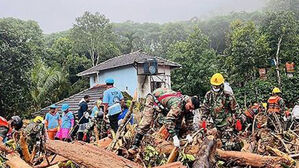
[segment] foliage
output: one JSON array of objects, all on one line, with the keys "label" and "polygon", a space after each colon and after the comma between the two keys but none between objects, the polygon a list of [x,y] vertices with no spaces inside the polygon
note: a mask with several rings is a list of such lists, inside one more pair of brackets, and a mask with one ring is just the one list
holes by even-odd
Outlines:
[{"label": "foliage", "polygon": [[28,74],[32,65],[34,61],[42,52],[42,32],[40,28],[36,22],[32,21],[23,21],[19,19],[9,18],[2,18],[0,21],[0,60],[1,58],[0,67],[0,116],[9,116],[22,113],[30,106],[29,99],[28,89],[30,85],[30,82]]},{"label": "foliage", "polygon": [[270,95],[272,90],[275,85],[271,82],[266,80],[258,79],[254,80],[250,80],[242,87],[234,87],[234,92],[235,96],[237,99],[238,104],[242,106],[243,107],[248,107],[254,103],[257,102],[266,102]]},{"label": "foliage", "polygon": [[164,155],[166,154],[159,154],[159,152],[153,147],[149,145],[147,146],[146,146],[144,154],[144,158],[143,159],[145,163],[148,166],[146,167],[150,167],[154,166],[153,167],[165,164],[167,160],[166,156]]},{"label": "foliage", "polygon": [[293,107],[294,103],[299,99],[299,89],[296,88],[299,88],[299,76],[298,67],[296,71],[296,72],[292,78],[286,77],[288,76],[284,73],[282,76],[282,87],[283,97],[285,100],[288,106],[289,107]]},{"label": "foliage", "polygon": [[112,27],[108,20],[105,16],[98,13],[93,14],[86,12],[80,17],[76,18],[76,22],[73,27],[71,31],[71,37],[74,42],[75,48],[78,52],[83,53],[88,53],[87,57],[91,59],[92,63],[92,66],[96,65],[100,62],[119,54],[119,50],[116,45],[116,40],[114,35],[112,31]]},{"label": "foliage", "polygon": [[[255,101],[266,101],[274,86],[278,86],[276,69],[269,62],[276,56],[279,39],[282,38],[281,47],[279,53],[278,68],[281,73],[281,88],[283,92],[283,96],[290,106],[298,96],[298,80],[299,44],[298,13],[297,2],[293,0],[269,0],[269,4],[263,12],[233,12],[224,16],[216,16],[202,20],[195,17],[189,20],[162,24],[154,23],[137,23],[130,21],[119,23],[110,23],[109,19],[98,13],[93,14],[88,12],[77,18],[73,28],[67,31],[44,35],[36,22],[9,18],[0,18],[0,115],[10,116],[14,114],[20,114],[37,109],[76,93],[89,86],[88,80],[84,78],[79,78],[76,74],[114,56],[140,50],[156,56],[164,57],[181,64],[182,68],[172,71],[172,86],[174,90],[179,90],[186,94],[203,96],[210,88],[209,80],[213,73],[220,72],[224,74],[226,79],[233,88],[240,105],[245,106]],[[293,61],[297,67],[293,78],[288,78],[284,71],[286,61]],[[258,68],[267,68],[267,80],[259,79]]]},{"label": "foliage", "polygon": [[295,15],[297,18],[298,20],[299,10],[299,1],[297,0],[268,0],[267,7],[266,5],[265,11],[275,12],[280,11],[291,11],[295,13]]},{"label": "foliage", "polygon": [[299,37],[298,20],[296,20],[295,15],[293,12],[285,11],[282,11],[278,12],[273,12],[267,13],[267,15],[263,20],[261,29],[264,34],[266,34],[268,42],[269,42],[271,50],[270,51],[270,56],[274,57],[276,55],[279,38],[282,38],[282,41],[279,55],[280,59],[279,63],[284,63],[287,61],[299,61],[298,55],[299,51],[298,44],[299,46],[299,40],[298,42]]},{"label": "foliage", "polygon": [[253,22],[243,23],[238,20],[231,24],[231,31],[228,35],[228,46],[225,51],[224,65],[222,67],[223,71],[229,76],[230,82],[238,86],[244,86],[248,80],[255,80],[257,77],[258,68],[262,68],[267,66],[269,54],[269,44],[267,43],[266,36],[260,33],[257,29]]},{"label": "foliage", "polygon": [[171,46],[167,54],[168,58],[172,60],[181,64],[182,68],[176,70],[172,73],[172,77],[173,87],[175,90],[179,90],[186,94],[190,94],[191,95],[195,94],[199,94],[203,96],[210,87],[209,84],[209,77],[217,70],[216,61],[216,54],[214,50],[209,47],[209,42],[208,37],[203,34],[199,29],[195,29],[193,33],[189,36],[187,40],[183,42],[178,42]]},{"label": "foliage", "polygon": [[46,58],[46,63],[50,66],[60,66],[65,73],[69,73],[69,81],[73,84],[79,80],[79,78],[75,75],[83,71],[86,69],[90,68],[91,62],[90,64],[91,61],[84,56],[81,56],[77,54],[79,53],[74,53],[74,48],[73,50],[74,45],[72,41],[70,39],[66,38],[58,38],[54,43],[48,50],[48,54],[49,58]]},{"label": "foliage", "polygon": [[60,96],[64,93],[65,95],[68,91],[69,87],[69,83],[67,79],[67,74],[63,73],[58,67],[47,67],[43,62],[39,61],[35,63],[34,67],[31,72],[31,79],[32,85],[30,89],[30,93],[32,98],[34,102],[33,104],[35,112],[36,111],[40,109],[40,108],[53,102],[59,101],[64,96]]},{"label": "foliage", "polygon": [[179,155],[178,160],[182,162],[184,165],[188,165],[194,162],[195,161],[195,157],[194,156],[190,154],[186,154],[182,152],[180,152]]}]

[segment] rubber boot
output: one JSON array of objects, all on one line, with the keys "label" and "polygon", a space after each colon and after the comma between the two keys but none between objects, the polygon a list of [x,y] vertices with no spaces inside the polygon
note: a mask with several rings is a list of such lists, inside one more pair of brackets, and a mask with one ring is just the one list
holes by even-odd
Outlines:
[{"label": "rubber boot", "polygon": [[137,133],[134,139],[134,141],[132,146],[133,147],[129,149],[128,152],[133,155],[137,153],[138,151],[138,149],[140,145],[140,143],[143,137],[143,135],[139,133]]}]

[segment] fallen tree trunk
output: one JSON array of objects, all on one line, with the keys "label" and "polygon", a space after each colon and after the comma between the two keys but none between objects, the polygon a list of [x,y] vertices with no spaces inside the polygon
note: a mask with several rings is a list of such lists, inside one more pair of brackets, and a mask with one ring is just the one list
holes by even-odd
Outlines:
[{"label": "fallen tree trunk", "polygon": [[20,145],[22,152],[24,160],[28,163],[32,162],[31,161],[31,156],[29,151],[27,142],[25,136],[24,137],[23,132],[21,132],[20,135]]},{"label": "fallen tree trunk", "polygon": [[199,150],[196,156],[196,159],[192,166],[192,168],[208,168],[212,167],[214,160],[213,161],[214,157],[216,148],[216,141],[215,141],[213,136],[207,136],[204,141],[201,145]]},{"label": "fallen tree trunk", "polygon": [[[63,162],[69,160],[63,157],[58,155],[56,156],[53,155],[48,158],[50,162],[52,159],[54,160],[48,164],[49,163],[45,160],[40,164],[33,167],[36,168],[44,168],[58,164],[59,162]],[[53,159],[53,157],[54,157],[56,158]]]},{"label": "fallen tree trunk", "polygon": [[8,159],[6,162],[7,165],[11,167],[9,168],[33,168],[29,165],[22,159],[17,155],[15,154],[8,154],[7,156],[6,154],[6,158]]},{"label": "fallen tree trunk", "polygon": [[136,163],[119,156],[118,156],[114,153],[95,146],[93,147],[85,145],[87,144],[81,143],[67,143],[62,141],[48,140],[46,144],[45,145],[46,149],[50,151],[60,155],[79,164],[89,168],[99,168],[122,167],[141,168],[141,166],[140,165]]},{"label": "fallen tree trunk", "polygon": [[265,156],[260,155],[251,153],[244,152],[230,151],[224,151],[220,149],[216,149],[216,152],[219,157],[224,160],[233,160],[240,165],[248,166],[261,167],[281,167],[281,164],[285,164],[290,165],[290,163],[285,159],[281,157]]}]

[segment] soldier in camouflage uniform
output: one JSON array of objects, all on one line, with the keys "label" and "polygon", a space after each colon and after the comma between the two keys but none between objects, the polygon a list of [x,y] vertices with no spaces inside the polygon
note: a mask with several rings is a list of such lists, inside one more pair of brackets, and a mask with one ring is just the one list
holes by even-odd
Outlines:
[{"label": "soldier in camouflage uniform", "polygon": [[207,123],[210,128],[217,128],[217,137],[220,138],[225,149],[231,150],[236,149],[233,136],[235,122],[236,124],[236,129],[241,132],[242,126],[240,120],[234,120],[239,116],[238,109],[238,105],[234,96],[231,94],[224,91],[224,77],[219,73],[217,73],[212,76],[211,80],[212,90],[206,93],[203,105],[201,107],[202,117],[202,121],[201,126],[205,129]]},{"label": "soldier in camouflage uniform", "polygon": [[161,112],[166,115],[165,119],[164,124],[167,130],[173,139],[176,146],[179,146],[178,133],[183,118],[184,116],[186,122],[189,127],[192,126],[193,117],[192,110],[199,108],[199,99],[196,97],[191,97],[183,95],[181,93],[173,91],[169,89],[165,88],[159,88],[154,91],[146,97],[145,107],[143,111],[143,117],[139,124],[137,128],[137,133],[134,140],[133,147],[128,151],[131,153],[136,153],[137,149],[138,148],[143,137],[147,132],[150,128],[151,124],[154,120],[155,112]]}]

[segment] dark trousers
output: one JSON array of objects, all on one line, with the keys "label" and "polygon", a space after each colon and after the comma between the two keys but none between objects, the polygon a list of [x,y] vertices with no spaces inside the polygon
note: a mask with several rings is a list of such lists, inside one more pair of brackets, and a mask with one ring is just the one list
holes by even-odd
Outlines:
[{"label": "dark trousers", "polygon": [[84,141],[89,143],[90,141],[90,136],[87,132],[86,135],[86,140],[84,140],[84,133],[82,132],[78,132],[78,140],[80,141]]},{"label": "dark trousers", "polygon": [[120,114],[119,112],[118,114],[116,114],[109,116],[109,120],[111,129],[116,133],[118,128],[118,118]]}]

